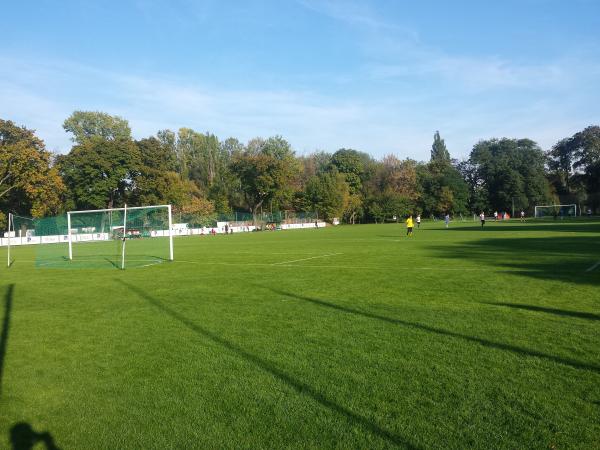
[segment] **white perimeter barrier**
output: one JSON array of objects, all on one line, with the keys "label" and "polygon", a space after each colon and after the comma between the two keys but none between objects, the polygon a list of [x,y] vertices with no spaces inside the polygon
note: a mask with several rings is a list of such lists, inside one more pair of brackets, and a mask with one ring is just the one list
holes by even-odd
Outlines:
[{"label": "white perimeter barrier", "polygon": [[[58,243],[68,243],[68,235],[52,235],[50,236],[44,236],[0,238],[0,246],[7,246],[10,238],[10,245],[13,246],[43,244]],[[209,235],[216,234],[224,234],[225,230],[224,226],[220,227],[184,228],[173,229],[173,236]],[[72,238],[73,242],[109,241],[110,237],[110,233],[82,233],[80,234],[72,234]],[[306,229],[325,228],[326,222],[318,222],[316,227],[314,223],[281,224],[281,229],[285,230],[292,229]],[[234,233],[251,232],[257,228],[253,226],[234,226],[227,228]],[[169,237],[169,230],[156,230],[151,232],[151,237]]]}]

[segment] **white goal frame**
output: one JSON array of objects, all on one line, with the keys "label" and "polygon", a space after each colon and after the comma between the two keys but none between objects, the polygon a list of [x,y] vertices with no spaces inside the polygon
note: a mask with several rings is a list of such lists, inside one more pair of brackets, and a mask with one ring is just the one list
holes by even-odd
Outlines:
[{"label": "white goal frame", "polygon": [[534,218],[538,218],[538,208],[554,208],[569,207],[573,207],[575,212],[574,217],[577,217],[577,204],[555,204],[553,205],[536,205],[534,209]]},{"label": "white goal frame", "polygon": [[[173,238],[172,215],[172,207],[169,203],[168,205],[152,205],[137,207],[127,207],[127,204],[122,208],[112,208],[92,210],[71,211],[67,212],[68,244],[69,256],[69,260],[73,260],[72,247],[71,216],[73,215],[91,213],[99,213],[117,211],[124,211],[123,217],[124,221],[123,226],[123,234],[125,237],[126,229],[127,210],[154,209],[164,208],[168,210],[169,244],[169,260],[174,261],[173,248]],[[124,269],[125,265],[125,240],[122,247],[121,269]]]}]

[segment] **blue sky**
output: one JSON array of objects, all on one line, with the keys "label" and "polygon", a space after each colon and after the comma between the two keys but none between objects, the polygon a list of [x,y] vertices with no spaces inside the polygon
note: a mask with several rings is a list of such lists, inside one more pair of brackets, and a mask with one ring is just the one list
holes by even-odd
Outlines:
[{"label": "blue sky", "polygon": [[71,148],[69,137],[62,129],[62,122],[75,110],[98,110],[128,118],[136,139],[152,135],[161,129],[187,127],[245,141],[256,136],[283,135],[300,155],[316,150],[334,151],[342,147],[356,148],[378,157],[391,153],[403,158],[427,159],[435,130],[439,130],[454,157],[466,157],[477,140],[495,137],[529,137],[546,149],[560,139],[600,120],[600,2],[592,0],[415,1],[309,0],[216,1],[168,0],[74,1],[34,0],[27,2],[9,2],[2,7],[2,30],[0,36],[0,117],[35,129],[51,151],[66,152]]}]

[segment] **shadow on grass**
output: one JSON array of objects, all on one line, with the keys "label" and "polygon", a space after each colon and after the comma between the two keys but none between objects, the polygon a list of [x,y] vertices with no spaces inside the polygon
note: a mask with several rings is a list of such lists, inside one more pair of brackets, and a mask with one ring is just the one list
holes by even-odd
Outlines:
[{"label": "shadow on grass", "polygon": [[535,350],[475,337],[415,322],[392,318],[332,303],[319,299],[299,295],[271,288],[268,288],[274,293],[299,300],[305,301],[319,306],[347,313],[381,321],[393,324],[412,328],[427,332],[459,339],[477,344],[486,347],[510,352],[521,356],[541,358],[553,362],[569,366],[576,369],[587,370],[600,373],[600,366],[586,363],[571,359],[548,354]]},{"label": "shadow on grass", "polygon": [[484,302],[483,304],[526,310],[530,311],[546,313],[561,316],[579,318],[593,320],[600,320],[600,315],[592,313],[574,311],[551,308],[531,305],[523,304],[510,303],[498,302]]},{"label": "shadow on grass", "polygon": [[40,432],[42,433],[35,432],[29,423],[21,422],[13,426],[10,431],[10,439],[13,450],[31,450],[35,448],[39,448],[39,444],[43,444],[46,450],[58,450],[59,448],[55,444],[51,434],[48,432]]},{"label": "shadow on grass", "polygon": [[510,273],[546,280],[555,280],[573,283],[600,285],[600,268],[593,270],[589,270],[600,258],[600,240],[598,236],[572,236],[524,237],[492,237],[476,239],[454,245],[437,245],[428,247],[439,257],[446,259],[466,260],[475,263],[503,269],[511,269]]},{"label": "shadow on grass", "polygon": [[4,301],[4,313],[1,333],[0,336],[0,397],[2,392],[2,382],[5,358],[8,340],[13,297],[14,291],[14,284],[10,284],[7,289],[5,294]]},{"label": "shadow on grass", "polygon": [[526,231],[537,232],[541,231],[546,232],[567,232],[571,233],[575,232],[580,233],[600,233],[600,221],[596,222],[586,222],[564,221],[557,220],[557,221],[515,223],[515,222],[504,223],[501,221],[496,222],[492,221],[486,221],[485,227],[481,227],[479,223],[468,226],[451,223],[447,231],[472,231],[477,228],[482,232],[495,232],[502,231],[517,232]]},{"label": "shadow on grass", "polygon": [[416,449],[417,447],[401,437],[385,429],[368,419],[333,401],[309,385],[298,380],[276,367],[268,361],[258,356],[248,352],[234,343],[223,338],[203,327],[193,322],[176,311],[165,305],[159,300],[148,294],[139,288],[121,280],[116,280],[141,298],[147,301],[164,313],[182,324],[199,335],[213,342],[234,353],[243,359],[275,377],[294,389],[300,394],[308,396],[325,407],[343,416],[350,422],[363,428],[389,443],[409,449]]}]

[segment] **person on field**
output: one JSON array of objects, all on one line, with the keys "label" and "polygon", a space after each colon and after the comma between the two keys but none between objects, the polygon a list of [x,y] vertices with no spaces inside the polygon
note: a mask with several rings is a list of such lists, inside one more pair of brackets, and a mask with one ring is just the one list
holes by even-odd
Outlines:
[{"label": "person on field", "polygon": [[420,228],[421,218],[421,217],[419,213],[416,217],[417,228]]},{"label": "person on field", "polygon": [[493,215],[494,215],[494,221],[497,221],[498,219],[498,213],[496,210]]},{"label": "person on field", "polygon": [[446,229],[447,228],[449,227],[450,217],[448,213],[446,213],[444,219]]},{"label": "person on field", "polygon": [[525,222],[525,213],[522,209],[520,213],[520,220],[521,222]]},{"label": "person on field", "polygon": [[483,228],[485,224],[485,215],[483,211],[480,214],[481,227]]},{"label": "person on field", "polygon": [[413,225],[414,227],[412,215],[411,215],[407,218],[406,222],[407,232],[407,236],[412,236],[413,232]]}]

